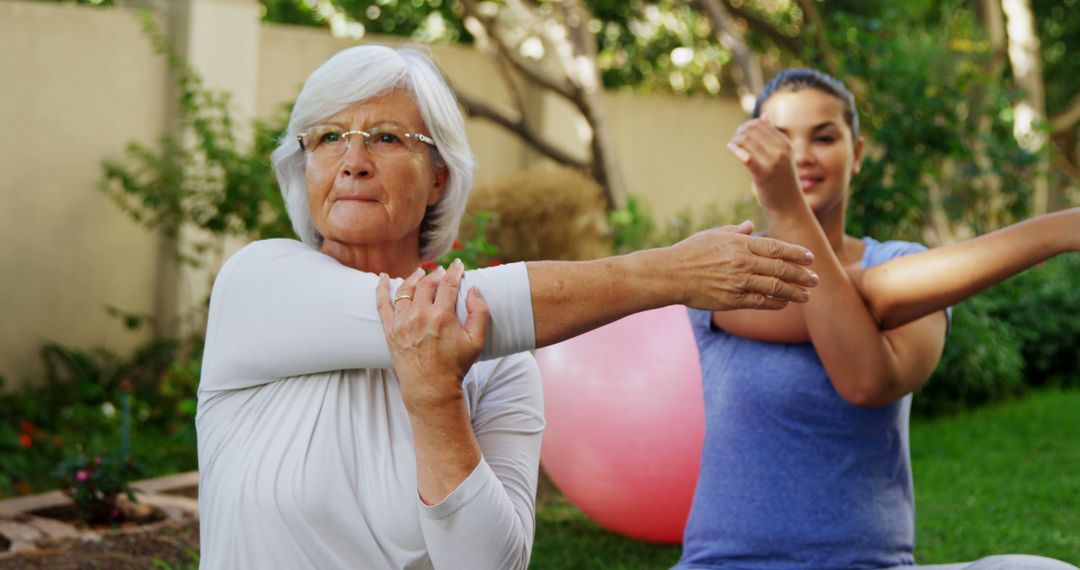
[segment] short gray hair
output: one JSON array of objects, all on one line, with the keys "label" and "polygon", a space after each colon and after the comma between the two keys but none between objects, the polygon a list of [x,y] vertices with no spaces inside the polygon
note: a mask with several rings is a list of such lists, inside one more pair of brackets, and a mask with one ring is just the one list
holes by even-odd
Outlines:
[{"label": "short gray hair", "polygon": [[294,105],[286,131],[280,143],[271,156],[273,166],[293,228],[304,243],[320,248],[324,239],[313,224],[307,202],[305,174],[305,158],[297,140],[298,134],[354,104],[379,96],[397,88],[407,89],[418,106],[422,117],[438,148],[436,164],[446,165],[449,172],[444,193],[438,202],[427,209],[421,226],[420,255],[422,261],[434,260],[449,251],[454,241],[473,181],[473,157],[465,134],[464,121],[451,88],[426,52],[416,46],[394,49],[379,45],[362,45],[343,50],[332,56],[308,77]]}]

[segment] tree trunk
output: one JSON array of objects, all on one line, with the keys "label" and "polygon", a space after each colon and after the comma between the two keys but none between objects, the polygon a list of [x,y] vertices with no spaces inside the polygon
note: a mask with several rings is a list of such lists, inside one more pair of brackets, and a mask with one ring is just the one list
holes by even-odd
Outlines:
[{"label": "tree trunk", "polygon": [[1023,148],[1038,155],[1040,159],[1036,167],[1032,205],[1033,214],[1038,215],[1046,212],[1049,204],[1049,160],[1046,133],[1038,126],[1047,120],[1045,104],[1044,85],[1041,63],[1040,41],[1036,32],[1034,16],[1029,0],[1002,0],[1001,4],[1005,17],[1009,59],[1015,81],[1025,94],[1014,106],[1014,136]]}]

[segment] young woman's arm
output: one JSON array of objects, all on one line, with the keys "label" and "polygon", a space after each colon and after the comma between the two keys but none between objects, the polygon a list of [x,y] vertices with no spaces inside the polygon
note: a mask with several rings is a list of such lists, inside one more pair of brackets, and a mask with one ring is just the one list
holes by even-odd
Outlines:
[{"label": "young woman's arm", "polygon": [[862,271],[850,271],[851,278],[864,297],[875,319],[885,329],[891,329],[952,305],[1040,262],[1065,252],[1080,251],[1080,207],[1036,217],[975,238],[892,260]]},{"label": "young woman's arm", "polygon": [[[892,329],[949,307],[1042,261],[1063,253],[1080,251],[1080,208],[1073,208],[1036,217],[972,239],[893,259],[866,269],[857,264],[845,266],[846,273],[868,306],[879,327],[884,330]],[[761,341],[787,343],[810,342],[809,332],[799,310],[792,308],[766,315],[743,311],[719,312],[713,317],[718,326],[734,334]]]},{"label": "young woman's arm", "polygon": [[795,173],[791,144],[785,135],[764,120],[750,120],[741,127],[733,140],[733,151],[750,171],[770,225],[770,235],[805,246],[815,254],[814,268],[822,281],[811,300],[800,308],[808,328],[810,337],[838,393],[847,401],[857,406],[879,406],[891,403],[918,388],[929,376],[939,359],[943,346],[946,321],[944,313],[939,312],[890,331],[882,331],[871,314],[857,288],[845,271],[831,244],[804,198]]}]

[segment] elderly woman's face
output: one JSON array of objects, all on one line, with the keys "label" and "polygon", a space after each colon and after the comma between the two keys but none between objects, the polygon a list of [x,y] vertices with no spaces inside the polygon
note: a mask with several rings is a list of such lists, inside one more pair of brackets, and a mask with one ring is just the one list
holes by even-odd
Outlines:
[{"label": "elderly woman's face", "polygon": [[[352,135],[348,150],[339,156],[317,152],[307,152],[305,174],[309,210],[315,227],[326,240],[350,246],[371,247],[399,251],[401,247],[418,248],[419,228],[427,207],[436,203],[442,195],[447,177],[446,167],[435,167],[432,149],[424,144],[415,144],[411,150],[387,153],[375,151],[377,144],[365,145],[363,136]],[[418,107],[409,92],[394,90],[384,95],[355,104],[319,124],[334,127],[335,134],[351,131],[414,133],[428,135]]]}]

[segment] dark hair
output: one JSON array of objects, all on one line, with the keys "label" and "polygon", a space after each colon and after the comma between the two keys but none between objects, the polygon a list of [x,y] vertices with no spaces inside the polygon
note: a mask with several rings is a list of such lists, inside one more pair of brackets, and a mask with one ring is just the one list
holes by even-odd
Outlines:
[{"label": "dark hair", "polygon": [[859,128],[859,117],[854,97],[844,84],[835,77],[816,70],[796,68],[784,70],[773,77],[757,97],[752,115],[753,119],[759,117],[766,101],[774,94],[781,91],[798,91],[804,89],[814,89],[835,97],[841,100],[844,106],[844,118],[852,132],[853,140],[858,140],[860,135]]}]

